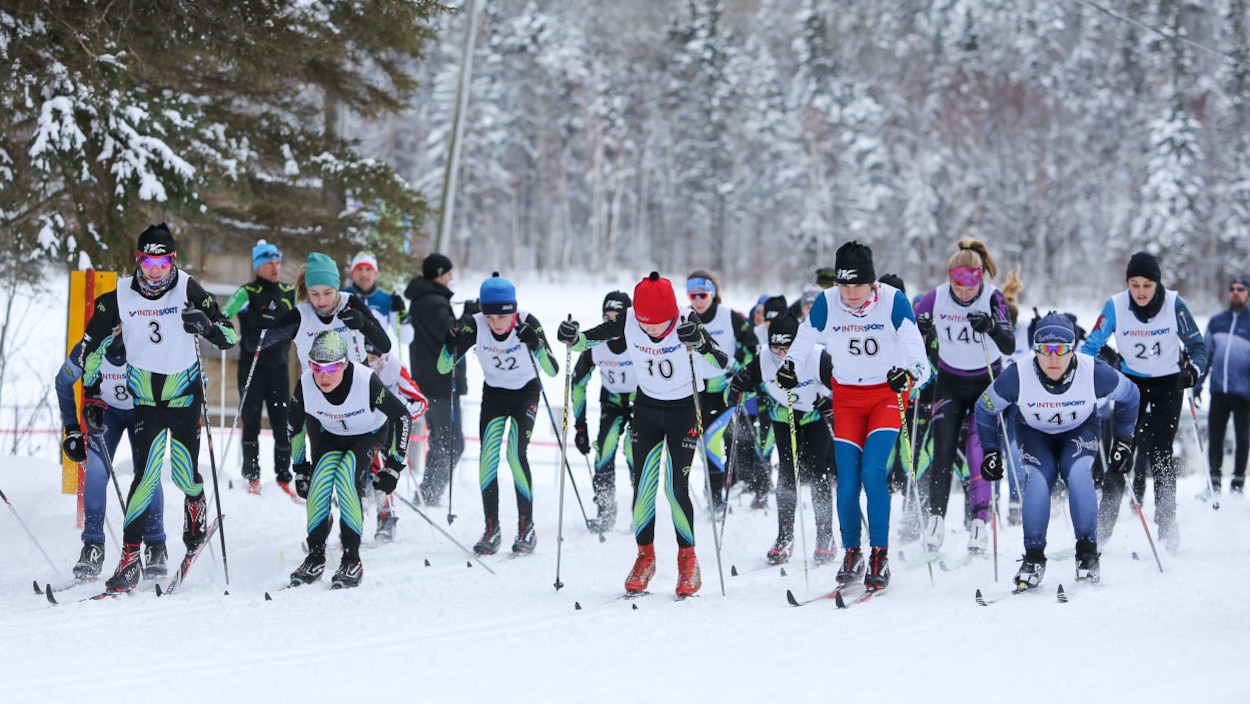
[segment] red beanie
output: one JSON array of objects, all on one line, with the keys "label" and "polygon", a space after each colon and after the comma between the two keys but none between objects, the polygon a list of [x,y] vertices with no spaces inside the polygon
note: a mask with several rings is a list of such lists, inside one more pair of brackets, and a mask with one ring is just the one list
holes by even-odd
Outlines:
[{"label": "red beanie", "polygon": [[678,309],[672,285],[668,279],[661,278],[658,272],[653,271],[634,288],[633,306],[636,318],[641,324],[654,324],[667,322],[675,319],[678,315]]}]

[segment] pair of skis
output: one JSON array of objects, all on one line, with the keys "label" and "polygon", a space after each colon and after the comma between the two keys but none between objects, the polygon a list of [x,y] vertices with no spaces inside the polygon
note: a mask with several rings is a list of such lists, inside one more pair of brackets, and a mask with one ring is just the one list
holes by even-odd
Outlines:
[{"label": "pair of skis", "polygon": [[[981,606],[989,606],[1002,601],[1010,597],[1024,594],[1037,592],[1039,587],[1025,587],[1017,586],[1010,591],[994,598],[986,599],[980,589],[976,589],[975,598],[976,603]],[[1062,584],[1059,584],[1056,593],[1056,603],[1067,604],[1069,599]]]},{"label": "pair of skis", "polygon": [[[858,583],[841,584],[832,591],[802,601],[798,600],[790,589],[786,593],[787,602],[793,607],[799,607],[819,601],[833,599],[838,609],[844,609],[868,602],[878,595],[885,591],[885,588],[870,588]],[[848,596],[862,588],[853,599],[847,600]]]}]

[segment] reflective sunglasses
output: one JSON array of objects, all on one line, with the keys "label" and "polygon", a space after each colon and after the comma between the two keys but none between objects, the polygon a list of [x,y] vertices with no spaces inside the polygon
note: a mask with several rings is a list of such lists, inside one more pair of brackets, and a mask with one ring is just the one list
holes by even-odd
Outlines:
[{"label": "reflective sunglasses", "polygon": [[707,292],[693,292],[688,295],[691,300],[701,300],[710,298],[712,294]]},{"label": "reflective sunglasses", "polygon": [[1233,284],[1228,287],[1229,292],[1235,292],[1242,293],[1248,290],[1246,286]]},{"label": "reflective sunglasses", "polygon": [[1074,345],[1065,343],[1056,343],[1052,344],[1046,343],[1041,344],[1036,344],[1032,347],[1035,353],[1045,356],[1053,355],[1062,356],[1069,354],[1074,351]]},{"label": "reflective sunglasses", "polygon": [[309,361],[310,370],[315,374],[331,375],[337,373],[346,367],[346,360],[342,360],[325,364],[320,364],[316,362]]},{"label": "reflective sunglasses", "polygon": [[171,266],[175,255],[151,256],[141,255],[138,260],[141,268],[166,268]]}]

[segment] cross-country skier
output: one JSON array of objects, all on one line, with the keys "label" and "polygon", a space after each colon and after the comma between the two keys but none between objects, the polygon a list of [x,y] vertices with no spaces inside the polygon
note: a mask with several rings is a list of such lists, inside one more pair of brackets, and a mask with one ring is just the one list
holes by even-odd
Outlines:
[{"label": "cross-country skier", "polygon": [[261,239],[252,249],[252,259],[256,279],[238,288],[223,307],[223,314],[229,317],[238,316],[240,335],[240,357],[237,369],[237,387],[241,395],[243,476],[248,483],[248,493],[260,494],[259,438],[262,406],[267,407],[274,441],[274,469],[279,486],[285,493],[293,495],[290,484],[291,442],[286,435],[287,421],[286,403],[290,396],[289,375],[287,371],[290,346],[288,340],[267,346],[256,354],[262,330],[273,325],[282,316],[293,310],[296,304],[295,286],[279,281],[283,256],[276,246]]},{"label": "cross-country skier", "polygon": [[[586,395],[593,369],[598,368],[601,385],[599,430],[593,447],[595,452],[593,484],[597,516],[591,521],[592,529],[601,533],[610,530],[615,524],[617,509],[615,493],[615,456],[631,417],[637,384],[637,371],[627,351],[625,338],[617,338],[591,348],[580,355],[573,369],[571,399],[575,417],[575,447],[584,455],[589,455],[592,448],[588,432]],[[606,323],[622,315],[632,305],[629,295],[620,291],[612,291],[605,296],[603,303],[603,319]],[[631,477],[633,473],[633,457],[630,444],[625,442],[623,452]]]},{"label": "cross-country skier", "polygon": [[[853,240],[838,248],[835,258],[836,287],[820,292],[788,353],[797,359],[806,359],[814,345],[823,342],[833,361],[833,403],[837,473],[837,505],[840,530],[846,551],[837,579],[842,584],[863,580],[867,589],[881,589],[889,584],[888,551],[890,499],[887,483],[888,464],[897,439],[904,403],[912,385],[925,383],[931,372],[910,303],[901,291],[876,281],[871,249]],[[861,548],[861,512],[859,502],[861,490],[866,494],[871,551],[866,573]]]},{"label": "cross-country skier", "polygon": [[[428,407],[428,401],[399,359],[389,353],[380,351],[366,339],[365,346],[368,366],[382,382],[385,388],[404,403],[409,410],[410,420],[409,448],[411,449],[417,421],[424,415]],[[390,494],[383,494],[377,497],[377,523],[375,539],[381,542],[391,542],[394,538],[394,532],[398,519],[394,507],[394,503]],[[373,468],[374,473],[382,470],[381,464],[375,460]],[[413,466],[410,458],[407,466]]]},{"label": "cross-country skier", "polygon": [[1076,579],[1097,582],[1100,576],[1097,537],[1097,503],[1092,475],[1094,460],[1100,451],[1101,424],[1097,408],[1100,399],[1115,402],[1114,441],[1109,461],[1113,472],[1121,474],[1130,470],[1139,400],[1138,388],[1124,376],[1094,356],[1076,352],[1076,330],[1068,316],[1052,312],[1043,317],[1035,329],[1032,361],[1008,366],[976,403],[976,417],[984,452],[980,474],[991,482],[1002,478],[1006,467],[1002,440],[997,429],[998,417],[1014,407],[1016,439],[1025,474],[1023,497],[1024,559],[1014,579],[1018,589],[1034,588],[1040,584],[1045,571],[1048,521],[1050,517],[1051,490],[1059,476],[1067,483],[1070,510],[1076,541]]},{"label": "cross-country skier", "polygon": [[541,390],[537,367],[549,376],[557,376],[558,368],[538,319],[518,307],[515,285],[495,272],[480,287],[481,311],[448,332],[438,363],[439,373],[452,374],[455,360],[473,348],[477,354],[484,376],[483,392],[479,424],[481,443],[479,474],[485,521],[484,535],[473,548],[477,554],[488,555],[497,553],[502,535],[499,520],[499,456],[507,434],[506,456],[512,471],[518,517],[518,529],[512,548],[513,554],[528,554],[534,551],[537,539],[533,519],[533,494],[532,475],[528,459],[528,445],[535,422]]},{"label": "cross-country skier", "polygon": [[1207,326],[1204,341],[1209,350],[1211,363],[1195,388],[1195,395],[1199,395],[1206,380],[1210,380],[1209,432],[1208,459],[1212,486],[1217,493],[1221,490],[1224,442],[1228,421],[1232,416],[1235,440],[1230,492],[1240,495],[1244,490],[1246,465],[1250,455],[1250,313],[1246,310],[1250,296],[1250,279],[1240,275],[1233,278],[1228,287],[1228,309],[1213,316]]},{"label": "cross-country skier", "polygon": [[1001,369],[1003,356],[1015,352],[1014,330],[1003,294],[989,281],[997,275],[997,266],[985,245],[976,239],[964,238],[958,243],[958,251],[949,259],[948,282],[927,293],[915,307],[917,325],[931,349],[936,348],[937,374],[934,383],[934,402],[930,424],[933,441],[933,456],[929,472],[929,517],[924,532],[924,543],[931,552],[942,547],[951,483],[951,470],[955,461],[959,436],[966,430],[965,454],[969,475],[967,487],[971,516],[967,549],[970,554],[985,554],[989,544],[988,525],[992,486],[980,477],[981,449],[972,412],[980,393],[989,385],[991,377]]},{"label": "cross-country skier", "polygon": [[[83,374],[80,366],[81,344],[76,345],[64,362],[54,381],[65,432],[63,449],[67,458],[76,463],[85,463],[83,492],[84,522],[82,534],[83,548],[73,570],[74,577],[81,580],[95,579],[100,574],[105,556],[104,525],[108,500],[109,466],[124,431],[133,446],[135,430],[133,399],[128,387],[124,344],[114,338],[102,360],[96,386],[84,388],[82,414],[88,433],[95,436],[96,442],[89,442],[82,431],[74,386]],[[164,505],[163,488],[157,482],[145,520],[143,567],[144,578],[154,579],[167,574],[167,555],[163,517]]]},{"label": "cross-country skier", "polygon": [[[1131,257],[1125,272],[1129,288],[1108,298],[1095,327],[1080,350],[1094,356],[1113,338],[1121,360],[1119,369],[1139,387],[1142,407],[1135,435],[1142,441],[1134,468],[1133,490],[1139,501],[1144,494],[1147,472],[1154,475],[1155,519],[1161,540],[1172,551],[1179,547],[1180,537],[1176,519],[1176,474],[1172,459],[1172,447],[1178,428],[1185,390],[1196,385],[1207,365],[1208,352],[1198,327],[1184,301],[1176,292],[1165,289],[1161,282],[1161,270],[1156,256],[1139,251]],[[1110,471],[1104,479],[1102,501],[1099,510],[1099,533],[1101,542],[1109,537],[1119,512],[1125,482],[1122,474]]]},{"label": "cross-country skier", "polygon": [[410,411],[401,400],[387,390],[382,382],[366,365],[350,361],[350,347],[344,337],[335,331],[325,329],[314,336],[307,358],[308,369],[300,378],[290,402],[291,436],[305,428],[311,451],[311,471],[297,467],[295,484],[300,497],[307,499],[306,511],[309,552],[302,564],[290,575],[293,587],[319,580],[324,570],[326,542],[331,530],[331,493],[338,498],[342,560],[332,580],[332,588],[358,587],[364,573],[359,553],[363,523],[363,510],[360,498],[376,452],[384,455],[383,468],[372,476],[372,488],[388,495],[394,490],[404,466],[410,427]]},{"label": "cross-country skier", "polygon": [[778,510],[778,537],[766,556],[770,564],[782,564],[789,560],[794,546],[796,502],[800,499],[795,477],[794,450],[791,441],[789,415],[793,409],[799,478],[810,484],[815,515],[816,541],[813,558],[818,565],[830,562],[836,558],[832,521],[832,486],[827,460],[832,438],[826,418],[833,414],[829,386],[832,375],[832,360],[827,352],[812,347],[806,358],[794,358],[788,353],[801,324],[786,310],[773,318],[768,325],[767,347],[733,378],[732,385],[735,390],[755,389],[762,385],[770,398],[767,412],[777,444],[780,460],[776,493]]},{"label": "cross-country skier", "polygon": [[133,436],[134,478],[129,492],[123,535],[123,553],[113,576],[105,583],[109,592],[130,592],[140,580],[139,544],[146,525],[145,517],[154,496],[163,465],[167,463],[174,482],[185,493],[183,541],[189,556],[199,552],[207,533],[207,506],[198,463],[203,383],[197,349],[198,337],[204,337],[220,350],[235,346],[239,337],[228,319],[221,313],[213,296],[205,291],[195,279],[176,268],[175,238],[164,223],[147,227],[137,240],[135,273],[130,279],[120,281],[117,290],[97,297],[94,313],[84,336],[80,362],[85,387],[96,385],[101,377],[103,360],[119,326],[127,357],[127,388],[133,398],[136,429]]},{"label": "cross-country skier", "polygon": [[575,320],[560,323],[558,340],[582,351],[597,344],[624,337],[638,380],[630,439],[635,463],[632,470],[633,500],[633,522],[638,554],[624,585],[628,593],[643,593],[655,573],[655,506],[662,474],[667,491],[678,545],[678,575],[676,594],[680,597],[690,596],[701,588],[701,577],[695,549],[694,519],[689,490],[689,476],[695,452],[701,440],[697,423],[692,366],[699,363],[726,370],[731,360],[696,319],[681,319],[671,282],[653,271],[634,288],[633,307],[623,315],[581,333]]}]

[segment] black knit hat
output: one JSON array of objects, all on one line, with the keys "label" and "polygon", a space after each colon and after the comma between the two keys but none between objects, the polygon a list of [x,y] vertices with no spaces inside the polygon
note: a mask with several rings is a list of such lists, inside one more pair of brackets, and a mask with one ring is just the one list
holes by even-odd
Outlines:
[{"label": "black knit hat", "polygon": [[157,225],[151,225],[140,234],[135,254],[150,256],[164,256],[176,254],[175,242],[171,232],[164,222]]},{"label": "black knit hat", "polygon": [[1161,270],[1157,259],[1154,255],[1144,251],[1133,254],[1126,269],[1126,280],[1135,277],[1142,277],[1157,283],[1161,283]]},{"label": "black knit hat", "polygon": [[870,284],[876,281],[871,249],[867,246],[851,240],[838,248],[835,258],[835,278],[837,284]]},{"label": "black knit hat", "polygon": [[898,274],[888,273],[882,275],[879,280],[880,282],[891,286],[906,294],[905,284],[903,280]]},{"label": "black knit hat", "polygon": [[836,280],[835,269],[831,267],[821,267],[816,270],[816,276],[815,283],[822,288],[828,288],[836,284]]},{"label": "black knit hat", "polygon": [[788,304],[784,296],[775,296],[770,298],[764,303],[763,312],[765,321],[770,321],[788,310]]},{"label": "black knit hat", "polygon": [[631,299],[627,293],[620,291],[614,291],[607,293],[604,299],[602,309],[602,313],[613,312],[622,312],[631,307]]},{"label": "black knit hat", "polygon": [[792,344],[799,329],[799,321],[787,311],[771,319],[768,325],[768,342],[770,346],[776,345],[788,347]]},{"label": "black knit hat", "polygon": [[446,256],[440,253],[431,253],[424,258],[422,265],[422,275],[424,279],[431,280],[436,279],[449,271],[453,268],[451,260]]}]

